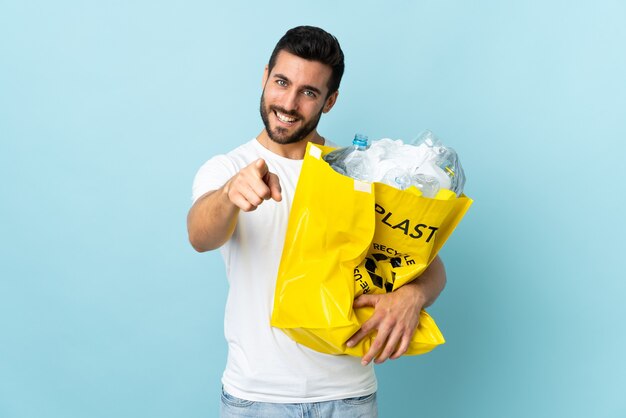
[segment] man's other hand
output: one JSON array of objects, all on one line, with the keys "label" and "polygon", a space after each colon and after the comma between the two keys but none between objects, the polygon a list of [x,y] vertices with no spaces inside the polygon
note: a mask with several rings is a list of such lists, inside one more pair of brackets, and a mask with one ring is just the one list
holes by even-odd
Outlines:
[{"label": "man's other hand", "polygon": [[350,347],[355,346],[358,342],[376,330],[376,335],[369,350],[362,359],[362,364],[367,365],[374,359],[375,363],[379,364],[389,359],[397,359],[406,352],[419,322],[419,315],[425,301],[418,287],[410,283],[393,292],[385,294],[362,295],[354,300],[354,309],[369,306],[374,307],[374,312],[371,318],[364,322],[359,330],[345,343]]}]

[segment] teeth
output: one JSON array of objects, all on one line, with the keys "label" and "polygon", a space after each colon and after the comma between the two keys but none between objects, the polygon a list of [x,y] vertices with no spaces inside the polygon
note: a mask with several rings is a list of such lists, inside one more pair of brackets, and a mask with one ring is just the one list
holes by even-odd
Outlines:
[{"label": "teeth", "polygon": [[286,123],[290,123],[296,121],[296,118],[292,118],[285,115],[281,113],[277,112],[275,112],[275,113],[279,120]]}]

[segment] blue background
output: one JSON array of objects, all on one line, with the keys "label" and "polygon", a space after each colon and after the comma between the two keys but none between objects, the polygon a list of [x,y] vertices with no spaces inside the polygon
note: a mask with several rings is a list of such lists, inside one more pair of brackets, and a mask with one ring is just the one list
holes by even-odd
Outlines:
[{"label": "blue background", "polygon": [[625,417],[626,303],[621,249],[625,231],[623,214],[626,88],[626,4],[622,1],[385,1],[293,3],[278,2],[124,1],[0,1],[0,416],[8,418],[43,417],[216,417],[221,375],[226,353],[221,324],[227,286],[219,253],[196,254],[187,243],[185,224],[194,173],[205,160],[252,138],[262,129],[258,111],[262,71],[277,40],[288,28],[301,24],[319,25],[337,36],[345,52],[347,68],[336,107],[321,119],[320,133],[346,145],[354,134],[409,139],[428,127],[459,152],[468,178],[466,192],[476,202],[442,251],[449,278],[446,290],[431,310],[448,342],[428,355],[404,358],[378,366],[381,417]]}]

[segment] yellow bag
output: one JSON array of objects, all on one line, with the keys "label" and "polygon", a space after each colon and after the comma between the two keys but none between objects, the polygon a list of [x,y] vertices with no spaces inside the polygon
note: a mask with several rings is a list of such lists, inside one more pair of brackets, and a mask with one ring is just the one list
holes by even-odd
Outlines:
[{"label": "yellow bag", "polygon": [[[364,183],[337,173],[321,158],[334,148],[309,143],[307,148],[292,207],[276,284],[271,325],[280,328],[295,341],[323,353],[362,356],[369,350],[374,336],[367,337],[354,347],[348,348],[345,343],[373,313],[373,307],[353,309],[354,298],[363,293],[385,293],[394,290],[419,276],[434,258],[472,203],[471,199],[464,196],[457,198],[453,192],[444,190],[435,199],[423,198],[415,187],[402,191],[381,183]],[[422,311],[417,329],[406,354],[422,354],[443,343],[444,339],[434,321],[426,312]]]}]

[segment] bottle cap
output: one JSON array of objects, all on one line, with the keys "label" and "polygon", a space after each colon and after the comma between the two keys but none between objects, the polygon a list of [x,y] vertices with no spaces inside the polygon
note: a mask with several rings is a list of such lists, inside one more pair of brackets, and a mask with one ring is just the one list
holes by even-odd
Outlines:
[{"label": "bottle cap", "polygon": [[355,136],[353,140],[353,144],[359,146],[365,146],[365,148],[368,144],[368,136],[366,135],[356,133]]}]

